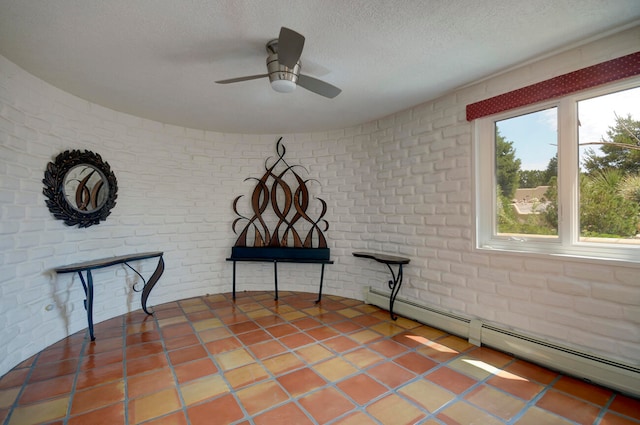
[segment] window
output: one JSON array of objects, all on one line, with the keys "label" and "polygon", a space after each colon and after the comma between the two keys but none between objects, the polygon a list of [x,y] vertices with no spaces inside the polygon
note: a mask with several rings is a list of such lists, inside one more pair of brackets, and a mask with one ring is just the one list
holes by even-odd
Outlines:
[{"label": "window", "polygon": [[640,262],[640,78],[603,87],[477,119],[475,136],[477,240],[478,248],[557,254]]}]

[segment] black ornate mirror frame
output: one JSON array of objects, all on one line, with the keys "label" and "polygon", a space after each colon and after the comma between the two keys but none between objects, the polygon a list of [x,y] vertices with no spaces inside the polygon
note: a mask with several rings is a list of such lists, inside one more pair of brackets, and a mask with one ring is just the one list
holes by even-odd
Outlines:
[{"label": "black ornate mirror frame", "polygon": [[[60,153],[53,162],[48,162],[43,181],[44,185],[43,193],[47,198],[46,203],[51,213],[58,219],[63,220],[65,224],[71,226],[88,227],[106,219],[115,205],[117,196],[117,180],[108,163],[103,161],[99,155],[89,151],[72,150]],[[99,184],[105,185],[109,193],[91,210],[83,210],[76,205],[72,205],[68,200],[65,190],[65,184],[67,175],[70,171],[79,166],[85,166],[91,168],[103,177]]]}]

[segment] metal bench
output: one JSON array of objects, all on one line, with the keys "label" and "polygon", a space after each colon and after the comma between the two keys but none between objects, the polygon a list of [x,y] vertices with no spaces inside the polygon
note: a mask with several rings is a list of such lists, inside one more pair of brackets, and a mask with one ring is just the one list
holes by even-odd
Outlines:
[{"label": "metal bench", "polygon": [[[317,302],[321,300],[325,265],[334,263],[330,258],[330,251],[323,233],[328,227],[328,223],[323,218],[327,211],[327,205],[321,198],[314,198],[318,201],[315,211],[311,206],[308,183],[315,180],[302,178],[295,170],[301,167],[289,165],[284,158],[286,150],[280,138],[276,144],[277,160],[268,166],[269,160],[265,161],[265,172],[261,178],[247,178],[256,182],[249,204],[251,214],[244,214],[239,211],[238,203],[242,196],[236,197],[233,203],[233,209],[237,216],[233,223],[232,228],[238,235],[230,256],[225,260],[233,262],[233,298],[236,298],[236,262],[273,262],[274,268],[275,300],[278,300],[278,263],[304,263],[321,265],[320,283]],[[244,223],[244,227],[237,229],[239,223]]]},{"label": "metal bench", "polygon": [[320,282],[317,302],[321,301],[325,264],[334,264],[330,257],[330,248],[300,248],[278,247],[232,247],[232,256],[225,260],[233,262],[233,297],[235,300],[236,294],[236,262],[273,262],[274,266],[274,277],[275,295],[274,299],[278,301],[278,278],[277,265],[279,262],[284,263],[297,263],[320,264],[321,268]]}]

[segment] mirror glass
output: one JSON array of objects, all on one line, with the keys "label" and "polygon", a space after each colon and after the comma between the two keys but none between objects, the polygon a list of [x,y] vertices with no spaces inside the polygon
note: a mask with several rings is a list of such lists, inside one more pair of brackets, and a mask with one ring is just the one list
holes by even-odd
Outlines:
[{"label": "mirror glass", "polygon": [[68,171],[64,179],[63,188],[65,196],[70,206],[80,212],[89,213],[98,210],[103,206],[107,199],[109,191],[109,186],[107,180],[100,170],[90,165],[76,165]]}]

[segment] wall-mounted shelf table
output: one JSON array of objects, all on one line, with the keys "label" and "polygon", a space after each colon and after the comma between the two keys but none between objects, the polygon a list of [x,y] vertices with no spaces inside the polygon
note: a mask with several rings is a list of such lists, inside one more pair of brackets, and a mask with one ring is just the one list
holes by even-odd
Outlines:
[{"label": "wall-mounted shelf table", "polygon": [[[82,283],[86,298],[84,302],[84,306],[87,312],[88,324],[91,340],[95,340],[93,325],[93,299],[94,295],[93,286],[92,270],[103,268],[120,264],[124,264],[132,270],[141,278],[144,283],[143,289],[139,290],[133,289],[137,292],[142,292],[141,301],[142,308],[146,314],[153,314],[147,308],[146,302],[151,291],[164,271],[163,252],[157,251],[153,252],[149,252],[117,256],[77,263],[53,269],[57,274],[68,273],[73,273],[77,272]],[[156,268],[152,275],[148,281],[135,269],[128,263],[151,258],[159,258]],[[82,273],[86,272],[86,280]]]},{"label": "wall-mounted shelf table", "polygon": [[[395,256],[384,254],[368,252],[353,252],[353,256],[372,259],[387,266],[392,276],[392,280],[389,280],[388,285],[391,291],[390,298],[389,310],[392,320],[396,320],[398,318],[393,313],[393,306],[396,298],[401,286],[403,277],[403,265],[409,263],[410,259],[403,257]],[[398,265],[397,273],[393,272],[392,265]]]}]

